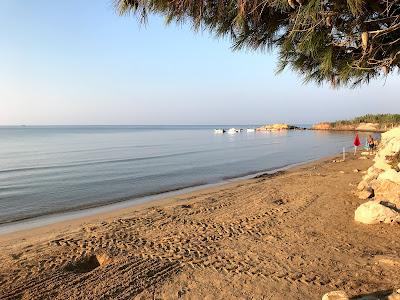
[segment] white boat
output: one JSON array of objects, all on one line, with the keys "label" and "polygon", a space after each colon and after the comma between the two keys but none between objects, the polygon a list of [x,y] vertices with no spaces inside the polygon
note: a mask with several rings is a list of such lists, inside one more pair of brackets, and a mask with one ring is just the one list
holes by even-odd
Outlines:
[{"label": "white boat", "polygon": [[214,133],[217,134],[222,134],[226,131],[223,129],[214,129]]},{"label": "white boat", "polygon": [[255,132],[255,129],[253,128],[248,128],[247,131],[248,133],[253,132]]},{"label": "white boat", "polygon": [[238,132],[239,131],[235,128],[230,128],[230,130],[229,128],[227,132],[230,134],[234,134]]}]

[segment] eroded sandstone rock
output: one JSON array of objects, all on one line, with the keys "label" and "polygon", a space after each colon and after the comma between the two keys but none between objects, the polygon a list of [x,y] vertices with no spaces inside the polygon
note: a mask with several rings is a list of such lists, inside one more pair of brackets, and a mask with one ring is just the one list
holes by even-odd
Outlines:
[{"label": "eroded sandstone rock", "polygon": [[397,206],[400,207],[400,185],[388,180],[378,180],[376,181],[371,183],[371,187],[372,187],[374,191],[375,199],[380,200],[386,200],[393,203]]},{"label": "eroded sandstone rock", "polygon": [[364,200],[368,199],[374,196],[374,193],[372,189],[364,189],[366,190],[359,191],[357,194],[358,198]]},{"label": "eroded sandstone rock", "polygon": [[388,180],[393,182],[399,185],[400,185],[400,173],[393,169],[388,169],[390,170],[385,171],[379,175],[377,179],[380,180]]},{"label": "eroded sandstone rock", "polygon": [[357,188],[359,191],[363,191],[365,189],[369,187],[367,186],[369,186],[367,181],[366,180],[362,180],[358,185]]},{"label": "eroded sandstone rock", "polygon": [[387,223],[400,222],[400,214],[396,208],[397,207],[388,207],[383,201],[375,200],[373,201],[369,201],[362,204],[356,209],[355,214],[355,218],[354,216],[355,221],[365,224],[372,224]]},{"label": "eroded sandstone rock", "polygon": [[392,294],[388,296],[388,300],[400,300],[400,289],[399,289],[393,293]]},{"label": "eroded sandstone rock", "polygon": [[332,291],[323,295],[322,300],[349,300],[349,298],[345,291]]}]

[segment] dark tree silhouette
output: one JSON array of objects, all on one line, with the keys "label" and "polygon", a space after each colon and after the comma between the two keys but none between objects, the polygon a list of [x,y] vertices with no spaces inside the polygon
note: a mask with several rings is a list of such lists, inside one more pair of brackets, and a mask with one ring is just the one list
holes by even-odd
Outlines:
[{"label": "dark tree silhouette", "polygon": [[255,49],[278,49],[279,55],[278,72],[288,67],[300,73],[303,77],[305,82],[314,81],[320,84],[328,82],[335,86],[355,86],[399,70],[400,62],[400,0],[115,0],[119,14],[134,14],[144,21],[149,13],[163,14],[168,22],[189,22],[197,30],[207,29],[219,36],[230,36],[234,49],[248,48]]}]

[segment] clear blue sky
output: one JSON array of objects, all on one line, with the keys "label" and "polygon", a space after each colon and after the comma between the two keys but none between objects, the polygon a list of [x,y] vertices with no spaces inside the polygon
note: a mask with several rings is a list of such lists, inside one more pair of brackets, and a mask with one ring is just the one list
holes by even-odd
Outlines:
[{"label": "clear blue sky", "polygon": [[0,125],[13,124],[238,124],[277,122],[309,123],[318,121],[347,118],[366,113],[391,112],[400,114],[400,76],[387,77],[386,83],[379,81],[355,90],[344,89],[334,90],[327,86],[303,85],[293,72],[287,71],[280,75],[275,75],[277,58],[271,53],[231,52],[229,40],[218,40],[206,33],[194,33],[188,25],[165,27],[162,18],[152,17],[146,27],[140,26],[133,17],[120,17],[115,13],[112,0],[70,0],[66,1],[34,0],[0,0]]}]

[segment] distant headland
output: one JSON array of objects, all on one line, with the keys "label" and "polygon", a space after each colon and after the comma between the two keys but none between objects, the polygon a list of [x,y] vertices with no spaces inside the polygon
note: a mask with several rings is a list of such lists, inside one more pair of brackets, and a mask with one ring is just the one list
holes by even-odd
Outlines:
[{"label": "distant headland", "polygon": [[320,130],[343,131],[353,131],[376,132],[385,132],[395,127],[400,126],[400,114],[369,114],[349,120],[340,120],[333,122],[323,122],[315,124],[310,127],[302,127],[285,123],[279,123],[263,125],[259,127],[242,129],[232,128],[228,129],[220,128],[214,129],[214,132],[218,134],[228,133],[232,134],[242,132],[267,132],[274,131],[297,130]]},{"label": "distant headland", "polygon": [[311,129],[316,130],[327,130],[350,131],[359,131],[380,132],[384,132],[392,128],[400,125],[400,114],[368,114],[363,116],[357,117],[351,120],[341,120],[333,122],[323,122],[313,125]]}]

